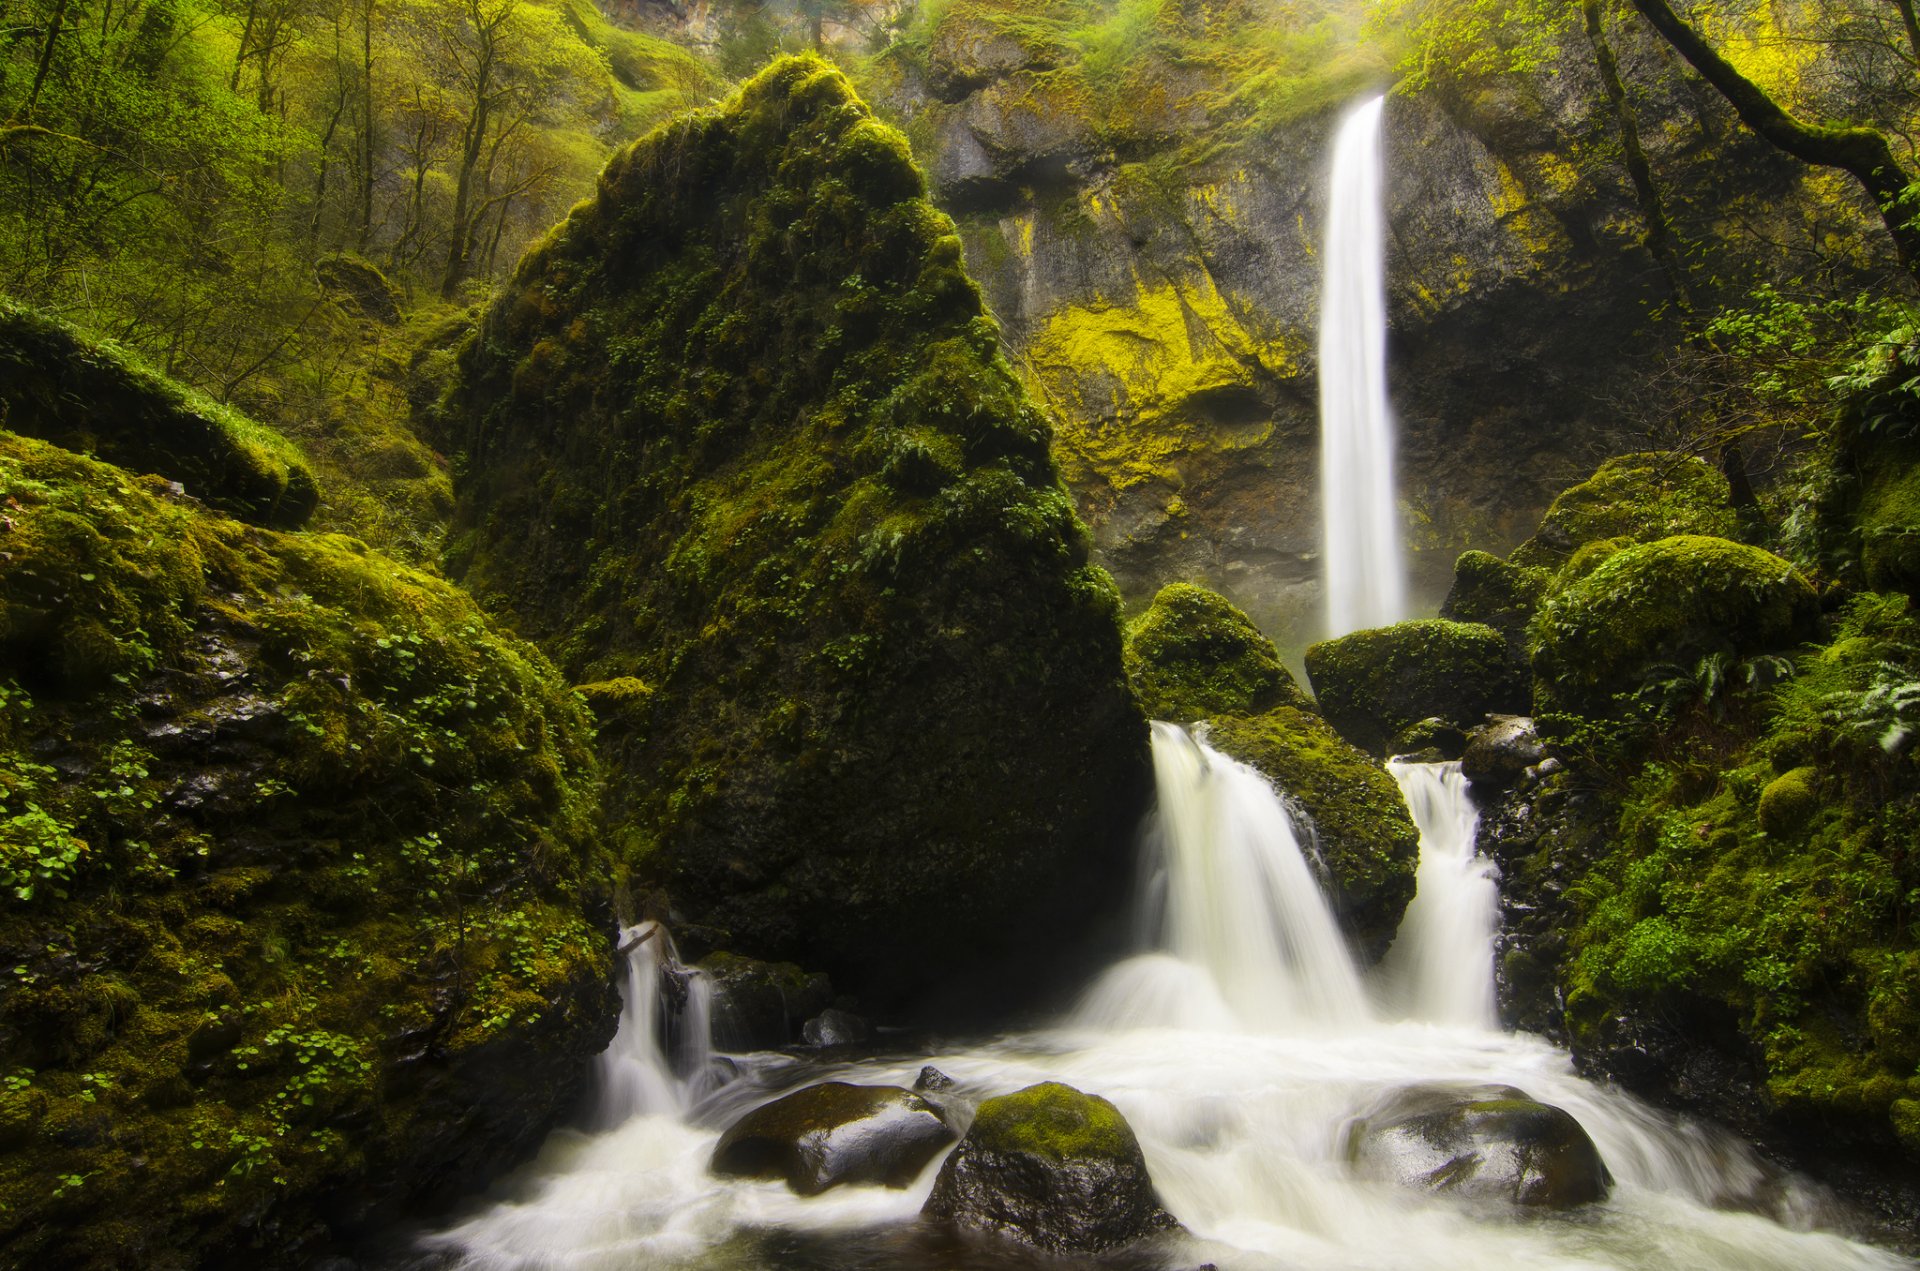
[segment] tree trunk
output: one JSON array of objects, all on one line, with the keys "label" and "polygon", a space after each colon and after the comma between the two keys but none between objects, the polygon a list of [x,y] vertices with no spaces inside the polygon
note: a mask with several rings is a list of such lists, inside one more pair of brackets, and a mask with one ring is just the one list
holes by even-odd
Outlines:
[{"label": "tree trunk", "polygon": [[45,38],[29,93],[11,122],[24,124],[30,119],[50,69],[60,31],[70,0],[59,0],[48,26]]},{"label": "tree trunk", "polygon": [[468,123],[463,140],[462,160],[457,181],[449,248],[440,291],[442,299],[452,299],[460,283],[464,280],[471,251],[471,207],[473,182],[479,163],[489,122],[489,99],[484,88],[476,97],[475,110]]},{"label": "tree trunk", "polygon": [[1811,125],[1795,118],[1737,70],[1663,0],[1631,0],[1634,5],[1662,37],[1731,104],[1744,123],[1776,147],[1810,165],[1836,168],[1850,173],[1873,198],[1907,273],[1920,283],[1920,232],[1912,225],[1908,194],[1913,180],[1896,159],[1886,137],[1873,129],[1855,126]]},{"label": "tree trunk", "polygon": [[1582,0],[1585,25],[1606,96],[1615,115],[1622,143],[1626,166],[1646,228],[1644,243],[1666,275],[1676,301],[1684,309],[1691,305],[1676,241],[1643,146],[1614,50],[1606,37],[1600,0]]},{"label": "tree trunk", "polygon": [[373,215],[376,134],[373,75],[374,69],[372,30],[375,0],[365,0],[362,11],[362,129],[358,154],[359,216],[356,250],[365,253],[370,239]]},{"label": "tree trunk", "polygon": [[1909,56],[1916,66],[1920,66],[1920,16],[1917,16],[1913,0],[1892,0],[1900,13],[1909,43]]}]

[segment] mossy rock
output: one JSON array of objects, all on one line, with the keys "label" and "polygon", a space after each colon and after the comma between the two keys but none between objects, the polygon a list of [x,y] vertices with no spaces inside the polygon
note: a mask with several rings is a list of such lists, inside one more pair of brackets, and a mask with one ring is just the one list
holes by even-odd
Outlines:
[{"label": "mossy rock", "polygon": [[8,500],[0,599],[0,956],[13,971],[0,1004],[0,1062],[10,1093],[0,1116],[0,1241],[20,1266],[302,1265],[337,1232],[469,1189],[530,1150],[577,1097],[586,1061],[608,1041],[617,1013],[605,924],[608,865],[594,828],[597,773],[585,709],[536,650],[495,628],[461,592],[334,535],[278,534],[224,518],[146,478],[38,441],[0,432],[0,486]]},{"label": "mossy rock", "polygon": [[319,258],[314,265],[316,281],[344,306],[361,317],[387,325],[398,325],[401,316],[396,293],[383,272],[371,262],[354,253],[330,253]]},{"label": "mossy rock", "polygon": [[1882,447],[1862,467],[1858,502],[1854,512],[1862,573],[1869,586],[1879,590],[1913,593],[1920,588],[1920,447],[1909,445]]},{"label": "mossy rock", "polygon": [[1489,626],[1506,638],[1511,661],[1523,667],[1527,658],[1526,630],[1552,576],[1549,570],[1513,564],[1483,551],[1469,550],[1456,560],[1453,582],[1437,616],[1447,620]]},{"label": "mossy rock", "polygon": [[802,1024],[830,1008],[835,996],[827,975],[807,972],[793,963],[770,963],[719,950],[700,959],[696,967],[707,976],[713,987],[712,1022],[713,1041],[718,1048],[735,1052],[777,1048],[792,1044],[799,1036]]},{"label": "mossy rock", "polygon": [[1410,727],[1435,717],[1467,730],[1492,713],[1526,714],[1530,706],[1525,683],[1510,660],[1506,640],[1491,626],[1428,618],[1357,632],[1313,645],[1306,651],[1306,668],[1323,716],[1349,741],[1376,755],[1385,755]]},{"label": "mossy rock", "polygon": [[1377,957],[1391,941],[1414,894],[1420,840],[1396,781],[1375,761],[1342,738],[1326,721],[1298,707],[1282,706],[1257,716],[1220,716],[1206,721],[1206,740],[1216,749],[1259,770],[1312,818],[1333,905],[1364,948]]},{"label": "mossy rock", "polygon": [[1512,1086],[1468,1088],[1414,1087],[1397,1093],[1349,1129],[1348,1160],[1362,1175],[1410,1187],[1473,1199],[1503,1201],[1530,1208],[1569,1209],[1607,1199],[1613,1180],[1590,1136],[1572,1115],[1560,1108],[1538,1102]]},{"label": "mossy rock", "polygon": [[1126,667],[1137,698],[1149,717],[1186,724],[1215,714],[1258,714],[1280,705],[1311,709],[1311,699],[1299,688],[1271,641],[1232,603],[1215,592],[1181,582],[1163,587],[1149,608],[1126,626]]},{"label": "mossy rock", "polygon": [[1761,793],[1756,809],[1758,823],[1768,834],[1784,837],[1792,836],[1805,828],[1819,810],[1820,800],[1817,787],[1818,769],[1804,765],[1781,775],[1768,784]]},{"label": "mossy rock", "polygon": [[232,516],[278,529],[304,525],[319,503],[319,489],[309,465],[292,442],[253,420],[147,368],[132,355],[111,344],[90,340],[66,325],[0,297],[0,426],[97,457],[133,471],[156,474],[183,485],[187,493]]},{"label": "mossy rock", "polygon": [[1726,476],[1699,458],[1671,452],[1647,452],[1611,457],[1585,481],[1566,490],[1554,500],[1535,535],[1510,554],[1509,561],[1519,567],[1557,570],[1583,545],[1604,539],[1623,538],[1644,542],[1681,535],[1704,535],[1731,539],[1738,536],[1740,527]]},{"label": "mossy rock", "polygon": [[1593,572],[1552,598],[1537,615],[1530,633],[1537,694],[1543,706],[1605,716],[1617,698],[1634,694],[1657,664],[1689,665],[1710,654],[1738,657],[1790,649],[1815,636],[1820,608],[1812,587],[1788,562],[1761,549],[1718,538],[1687,535],[1627,547],[1608,556]]},{"label": "mossy rock", "polygon": [[637,677],[654,691],[607,748],[614,832],[641,873],[665,884],[705,944],[823,969],[875,1003],[1071,940],[1125,878],[1125,842],[1147,791],[1146,727],[1124,679],[1116,589],[1098,567],[1050,455],[1050,427],[1006,363],[950,221],[928,202],[904,138],[872,116],[839,72],[813,56],[778,60],[721,106],[681,118],[613,158],[590,199],[526,256],[459,356],[459,378],[437,420],[463,471],[450,567],[584,683]]},{"label": "mossy rock", "polygon": [[1137,1138],[1123,1116],[1109,1101],[1056,1082],[1047,1082],[982,1102],[964,1139],[945,1162],[922,1213],[928,1217],[1011,1238],[1055,1254],[1096,1253],[1178,1228],[1155,1191]]}]

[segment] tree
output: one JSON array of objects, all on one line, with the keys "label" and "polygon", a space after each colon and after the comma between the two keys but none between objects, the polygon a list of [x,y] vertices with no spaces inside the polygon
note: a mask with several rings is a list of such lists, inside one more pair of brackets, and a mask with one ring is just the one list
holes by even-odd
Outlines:
[{"label": "tree", "polygon": [[[1727,101],[1747,126],[1780,150],[1808,164],[1845,171],[1859,183],[1873,201],[1910,276],[1920,283],[1920,229],[1914,226],[1914,173],[1897,158],[1888,135],[1876,128],[1854,124],[1816,124],[1800,120],[1730,62],[1665,0],[1630,0],[1650,25]],[[1893,0],[1894,4],[1911,15],[1910,0]]]}]

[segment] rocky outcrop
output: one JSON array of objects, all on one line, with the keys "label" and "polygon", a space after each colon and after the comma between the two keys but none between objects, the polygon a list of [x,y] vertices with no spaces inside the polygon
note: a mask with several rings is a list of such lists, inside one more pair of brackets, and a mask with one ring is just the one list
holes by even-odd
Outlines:
[{"label": "rocky outcrop", "polygon": [[779,1048],[797,1040],[805,1023],[830,1007],[835,999],[831,983],[825,974],[806,972],[793,963],[769,963],[728,952],[717,952],[701,958],[696,965],[713,986],[711,1030],[716,1047],[727,1052]]},{"label": "rocky outcrop", "polygon": [[1378,756],[1420,743],[1409,731],[1433,718],[1463,730],[1479,725],[1489,714],[1523,712],[1529,703],[1525,681],[1515,672],[1504,637],[1490,627],[1431,618],[1357,632],[1310,646],[1306,655],[1307,672],[1323,714],[1345,739]]},{"label": "rocky outcrop", "polygon": [[701,945],[819,968],[870,1003],[902,1002],[930,981],[963,982],[1001,961],[1067,945],[1125,882],[1125,841],[1146,796],[1146,729],[1123,676],[1116,592],[1095,565],[1049,452],[1050,427],[1005,363],[950,222],[927,202],[904,137],[874,119],[838,72],[814,57],[779,60],[724,105],[655,133],[611,161],[593,198],[528,254],[467,345],[438,426],[463,465],[452,567],[582,682],[638,681],[603,752],[614,775],[610,815],[629,861],[670,889],[684,933]]},{"label": "rocky outcrop", "polygon": [[1137,698],[1149,717],[1186,723],[1217,714],[1259,714],[1281,705],[1312,710],[1312,700],[1299,688],[1273,644],[1236,606],[1218,594],[1190,584],[1176,583],[1163,587],[1147,610],[1127,625],[1125,663]]},{"label": "rocky outcrop", "polygon": [[711,1158],[710,1169],[717,1175],[784,1180],[799,1195],[810,1196],[839,1185],[876,1184],[894,1188],[908,1187],[932,1158],[958,1137],[935,1105],[916,1092],[893,1087],[828,1082],[791,1093],[746,1114],[723,1134]]},{"label": "rocky outcrop", "polygon": [[1354,1123],[1347,1133],[1349,1163],[1364,1176],[1468,1199],[1505,1201],[1530,1208],[1569,1209],[1606,1199],[1613,1181],[1590,1136],[1567,1111],[1535,1101],[1514,1087],[1494,1086],[1473,1088],[1416,1087],[1401,1091]]},{"label": "rocky outcrop", "polygon": [[53,1267],[304,1265],[358,1225],[468,1192],[533,1148],[578,1095],[587,1060],[610,1040],[619,1006],[610,984],[608,861],[593,826],[598,777],[586,712],[540,653],[498,629],[458,590],[335,535],[278,533],[216,515],[169,484],[10,433],[0,433],[0,486],[7,494],[0,573],[0,951],[12,973],[1,1002],[0,1237],[11,1265]]},{"label": "rocky outcrop", "polygon": [[1109,1101],[1050,1081],[981,1103],[969,1132],[944,1163],[922,1213],[962,1228],[1004,1236],[1055,1254],[1098,1253],[1179,1227],[1157,1198],[1133,1130]]}]

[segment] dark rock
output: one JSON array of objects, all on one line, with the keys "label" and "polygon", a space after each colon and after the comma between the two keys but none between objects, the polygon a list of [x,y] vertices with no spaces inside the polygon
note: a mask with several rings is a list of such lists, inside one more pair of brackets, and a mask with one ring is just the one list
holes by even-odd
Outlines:
[{"label": "dark rock", "polygon": [[922,1213],[963,1227],[998,1233],[1054,1253],[1099,1252],[1179,1227],[1156,1195],[1134,1132],[1109,1101],[1051,1081],[981,1103],[970,1131],[944,1164]]},{"label": "dark rock", "polygon": [[816,1016],[806,1021],[802,1029],[802,1040],[806,1045],[819,1047],[857,1044],[869,1040],[873,1032],[866,1019],[847,1011],[830,1007]]},{"label": "dark rock", "polygon": [[1457,724],[1436,716],[1419,721],[1405,729],[1394,740],[1392,749],[1397,757],[1423,762],[1447,762],[1461,759],[1467,745],[1468,733]]},{"label": "dark rock", "polygon": [[830,1082],[796,1091],[750,1112],[725,1131],[709,1164],[714,1174],[784,1180],[797,1194],[814,1195],[836,1185],[868,1183],[900,1188],[910,1184],[929,1160],[957,1137],[936,1107],[915,1092],[888,1086],[864,1086]]},{"label": "dark rock", "polygon": [[914,1091],[940,1093],[954,1089],[956,1084],[952,1078],[932,1065],[927,1065],[922,1068],[914,1084]]},{"label": "dark rock", "polygon": [[349,253],[337,253],[323,256],[315,262],[315,276],[320,285],[344,305],[361,316],[386,325],[397,325],[401,316],[394,289],[380,269],[360,256]]},{"label": "dark rock", "polygon": [[1510,787],[1535,765],[1547,758],[1545,746],[1537,734],[1530,717],[1499,715],[1469,733],[1461,759],[1463,773],[1481,794],[1494,793]]},{"label": "dark rock", "polygon": [[834,996],[829,978],[821,973],[807,973],[795,964],[766,962],[723,951],[709,954],[696,964],[713,985],[712,1024],[714,1043],[723,1050],[739,1051],[779,1048],[797,1039],[802,1023],[828,1008]]},{"label": "dark rock", "polygon": [[1350,1127],[1347,1148],[1349,1160],[1363,1176],[1483,1200],[1506,1200],[1524,1206],[1563,1209],[1605,1200],[1613,1181],[1589,1135],[1568,1112],[1534,1100],[1511,1086],[1467,1088],[1415,1087],[1399,1092]]}]

